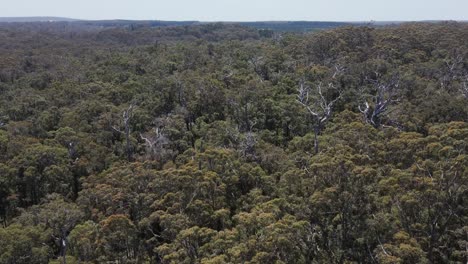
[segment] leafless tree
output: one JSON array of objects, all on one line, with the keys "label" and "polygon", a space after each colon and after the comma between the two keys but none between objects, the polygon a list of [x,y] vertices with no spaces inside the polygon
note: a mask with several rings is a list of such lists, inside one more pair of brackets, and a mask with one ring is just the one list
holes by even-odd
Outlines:
[{"label": "leafless tree", "polygon": [[151,131],[144,134],[140,133],[141,140],[144,140],[148,157],[152,160],[162,161],[169,153],[170,151],[166,149],[166,148],[170,141],[166,134],[166,126],[169,121],[169,118],[157,118],[154,123],[155,127]]},{"label": "leafless tree", "polygon": [[461,95],[466,99],[468,99],[468,73],[465,67],[468,53],[462,49],[456,49],[452,50],[450,55],[445,61],[445,67],[442,67],[440,71],[441,75],[439,78],[440,83],[440,87],[447,90],[451,92],[461,92]]},{"label": "leafless tree", "polygon": [[130,105],[127,109],[123,111],[122,116],[122,121],[123,131],[118,127],[113,126],[112,128],[116,131],[125,135],[126,143],[126,150],[127,160],[131,162],[132,156],[132,149],[130,139],[130,122],[133,116],[133,111],[135,107],[135,105],[134,104],[130,104]]},{"label": "leafless tree", "polygon": [[461,82],[461,85],[460,90],[463,96],[467,99],[468,99],[468,73],[467,76],[466,74]]},{"label": "leafless tree", "polygon": [[442,76],[440,80],[440,86],[444,89],[445,89],[450,86],[453,82],[454,81],[458,79],[462,76],[461,69],[463,66],[464,60],[465,60],[462,54],[458,51],[456,51],[454,55],[449,59],[445,59],[445,67],[442,71]]},{"label": "leafless tree", "polygon": [[6,125],[6,122],[1,119],[7,120],[7,116],[3,116],[1,117],[0,118],[0,127],[2,127]]},{"label": "leafless tree", "polygon": [[440,79],[440,84],[443,89],[448,89],[454,84],[458,86],[458,89],[464,97],[468,99],[468,73],[466,69],[464,69],[464,65],[466,62],[466,54],[464,54],[459,50],[455,50],[450,58],[445,60],[445,67],[442,71],[442,76]]},{"label": "leafless tree", "polygon": [[345,69],[345,67],[343,65],[339,64],[335,64],[334,67],[334,72],[332,76],[332,79],[336,79],[337,77],[338,76],[344,73]]},{"label": "leafless tree", "polygon": [[257,141],[255,133],[251,131],[245,133],[243,140],[240,143],[240,149],[241,155],[247,159],[248,160],[254,160],[256,157],[255,152],[255,148],[257,144]]},{"label": "leafless tree", "polygon": [[245,133],[241,141],[240,140],[239,151],[240,151],[242,156],[246,158],[248,160],[254,160],[256,157],[255,152],[255,148],[257,144],[257,140],[255,132],[253,130],[254,126],[258,123],[255,121],[250,123],[249,131]]},{"label": "leafless tree", "polygon": [[[315,153],[318,153],[319,147],[318,136],[323,128],[325,123],[331,118],[333,108],[335,104],[341,97],[341,92],[333,99],[327,99],[324,94],[322,90],[323,83],[317,83],[315,91],[306,85],[303,79],[300,83],[297,97],[297,101],[305,107],[311,116],[313,120],[314,134],[314,147]],[[328,89],[336,89],[331,81],[328,85]]]},{"label": "leafless tree", "polygon": [[375,73],[376,79],[368,79],[366,80],[372,84],[372,91],[371,100],[370,104],[367,100],[362,104],[360,104],[358,108],[363,115],[367,123],[371,124],[376,128],[380,127],[381,123],[382,116],[387,112],[390,105],[399,101],[398,94],[398,90],[400,79],[399,75],[395,74],[388,80],[384,80],[379,73]]},{"label": "leafless tree", "polygon": [[151,133],[147,133],[146,135],[140,134],[140,136],[145,142],[146,149],[149,156],[152,160],[161,160],[161,159],[163,155],[164,148],[169,142],[168,138],[164,135],[164,128],[160,128],[156,127]]}]

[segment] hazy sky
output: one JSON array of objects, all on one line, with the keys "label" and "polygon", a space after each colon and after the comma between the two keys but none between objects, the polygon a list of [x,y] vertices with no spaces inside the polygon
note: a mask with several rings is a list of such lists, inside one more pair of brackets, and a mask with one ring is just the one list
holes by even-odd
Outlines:
[{"label": "hazy sky", "polygon": [[468,0],[165,0],[29,0],[0,0],[0,17],[35,16],[56,16],[85,19],[132,19],[175,20],[226,21],[292,20],[336,21],[403,20],[468,20]]}]

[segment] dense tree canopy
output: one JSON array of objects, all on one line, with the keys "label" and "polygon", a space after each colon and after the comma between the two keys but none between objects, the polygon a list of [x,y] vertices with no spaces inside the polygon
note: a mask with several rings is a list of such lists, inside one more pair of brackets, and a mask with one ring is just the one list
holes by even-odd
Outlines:
[{"label": "dense tree canopy", "polygon": [[468,259],[468,24],[449,22],[435,24],[413,23],[384,27],[345,27],[310,33],[279,33],[226,24],[215,24],[154,28],[148,26],[92,28],[60,23],[0,24],[0,241],[0,263],[46,263],[55,261],[83,263],[466,263]]}]

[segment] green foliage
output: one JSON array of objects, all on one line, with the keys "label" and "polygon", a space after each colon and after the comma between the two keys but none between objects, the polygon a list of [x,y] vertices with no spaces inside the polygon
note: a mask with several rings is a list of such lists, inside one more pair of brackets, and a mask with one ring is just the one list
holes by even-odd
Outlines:
[{"label": "green foliage", "polygon": [[2,249],[0,255],[0,263],[38,263],[36,264],[47,263],[51,253],[46,243],[50,234],[48,232],[44,232],[40,226],[34,227],[33,226],[27,227],[14,224],[0,230],[0,248]]},{"label": "green foliage", "polygon": [[466,95],[468,28],[466,23],[412,23],[386,27],[347,27],[311,33],[279,33],[264,29],[259,31],[234,25],[214,24],[159,28],[140,25],[122,27],[116,22],[101,29],[88,25],[43,23],[0,25],[0,251],[0,263],[106,263],[467,263],[468,104]]},{"label": "green foliage", "polygon": [[127,258],[135,258],[135,248],[134,248],[136,236],[136,232],[135,227],[131,221],[127,217],[123,215],[113,215],[100,222],[102,236],[99,242],[99,245],[104,255],[103,257],[107,258],[109,260],[119,260],[120,263]]},{"label": "green foliage", "polygon": [[87,221],[82,224],[77,225],[69,234],[68,238],[70,245],[70,253],[78,259],[85,262],[94,260],[98,258],[98,244],[99,232],[100,230],[99,225],[91,221]]}]

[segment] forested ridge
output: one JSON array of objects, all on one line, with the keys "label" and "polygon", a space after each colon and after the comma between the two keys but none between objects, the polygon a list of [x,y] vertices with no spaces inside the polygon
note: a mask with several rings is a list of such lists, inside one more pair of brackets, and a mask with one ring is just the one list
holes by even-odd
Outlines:
[{"label": "forested ridge", "polygon": [[468,263],[468,23],[445,22],[431,24],[413,23],[384,27],[345,27],[311,33],[291,33],[242,27],[238,25],[212,24],[157,28],[145,27],[123,27],[89,28],[69,23],[13,23],[0,25],[0,263],[164,263]]}]

